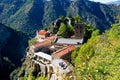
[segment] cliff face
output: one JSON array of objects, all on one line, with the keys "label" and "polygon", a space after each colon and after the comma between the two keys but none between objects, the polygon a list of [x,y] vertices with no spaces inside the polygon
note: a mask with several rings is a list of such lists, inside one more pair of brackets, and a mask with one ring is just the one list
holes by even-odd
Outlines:
[{"label": "cliff face", "polygon": [[[28,58],[30,57],[28,56],[27,55],[23,63],[22,62],[22,66],[19,68],[14,70],[10,75],[10,79],[13,80],[17,80],[19,78],[21,79],[19,80],[24,79],[28,80],[28,76],[31,75],[35,77],[37,77],[39,74],[41,70],[40,69],[39,65],[34,63],[32,60],[33,59]],[[35,80],[34,78],[33,80]],[[41,79],[40,78],[40,80],[41,80]],[[43,80],[44,80],[44,79],[43,78]]]},{"label": "cliff face", "polygon": [[[44,10],[43,12],[44,7],[43,9],[44,4],[42,0],[22,0],[24,1],[20,0],[17,1],[13,0],[14,1],[11,0],[11,1],[5,4],[5,2],[2,2],[0,3],[4,5],[2,6],[1,7],[1,13],[0,18],[1,22],[10,26],[15,29],[20,30],[23,32],[30,34],[33,34],[34,31],[40,28],[40,27],[42,23],[41,21],[42,21],[43,14]],[[8,9],[6,10],[8,11],[4,11],[6,8]],[[6,7],[11,7],[9,8]]]},{"label": "cliff face", "polygon": [[[43,0],[11,0],[7,1],[1,0],[0,3],[1,3],[0,8],[0,22],[6,24],[15,29],[19,30],[28,34],[31,36],[33,36],[33,35],[37,29],[43,28],[43,26],[45,26],[49,25],[49,23],[53,21],[59,17],[61,16],[65,16],[70,13],[70,14],[75,15],[79,14],[83,19],[94,27],[99,29],[102,31],[109,28],[110,25],[115,22],[115,20],[114,18],[118,15],[113,15],[116,13],[116,9],[111,9],[113,6],[108,7],[108,5],[100,4],[102,3],[97,3],[86,0],[77,0],[73,1],[67,0],[62,1],[60,0],[53,0],[49,1]],[[116,6],[115,8],[117,8]]]},{"label": "cliff face", "polygon": [[0,53],[0,79],[4,80],[8,79],[6,80],[9,80],[9,74],[14,70],[15,66],[11,63],[7,57],[2,57]]},{"label": "cliff face", "polygon": [[13,71],[14,68],[20,65],[21,65],[21,59],[25,54],[25,52],[27,45],[28,36],[27,36],[21,32],[16,31],[10,28],[5,26],[6,25],[0,24],[0,70],[2,74],[1,73],[0,78],[1,80],[1,76],[3,80],[7,78],[8,80],[10,72]]},{"label": "cliff face", "polygon": [[0,52],[1,50],[5,45],[7,43],[7,39],[8,39],[11,33],[7,30],[9,29],[5,29],[7,28],[3,26],[5,25],[0,24]]}]

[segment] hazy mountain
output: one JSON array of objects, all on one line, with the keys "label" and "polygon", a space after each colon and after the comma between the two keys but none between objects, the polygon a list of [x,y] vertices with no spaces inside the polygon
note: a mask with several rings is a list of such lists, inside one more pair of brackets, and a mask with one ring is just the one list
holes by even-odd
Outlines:
[{"label": "hazy mountain", "polygon": [[106,4],[120,4],[120,1],[113,1],[108,3]]}]

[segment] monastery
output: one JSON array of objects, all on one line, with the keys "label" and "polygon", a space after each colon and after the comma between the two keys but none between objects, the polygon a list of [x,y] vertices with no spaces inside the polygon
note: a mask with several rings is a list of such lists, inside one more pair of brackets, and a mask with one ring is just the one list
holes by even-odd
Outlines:
[{"label": "monastery", "polygon": [[29,49],[27,53],[27,57],[29,57],[34,64],[35,65],[40,68],[39,69],[38,74],[44,76],[48,76],[49,80],[61,80],[67,76],[65,75],[70,76],[72,76],[71,71],[72,73],[72,71],[69,65],[70,65],[71,59],[71,53],[75,48],[76,47],[83,43],[84,31],[84,26],[83,28],[82,24],[76,24],[74,28],[75,32],[74,39],[70,38],[71,39],[65,38],[60,38],[55,34],[56,35],[51,34],[48,32],[44,30],[40,30],[36,31],[36,35],[35,37],[36,43],[29,47]]}]

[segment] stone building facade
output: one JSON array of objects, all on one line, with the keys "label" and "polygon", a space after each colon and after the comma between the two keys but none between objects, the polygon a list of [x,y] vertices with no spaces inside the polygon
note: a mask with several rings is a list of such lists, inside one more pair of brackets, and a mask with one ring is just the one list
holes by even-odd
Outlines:
[{"label": "stone building facade", "polygon": [[77,39],[83,39],[84,35],[84,25],[82,23],[78,23],[80,24],[76,24],[74,27],[74,31],[75,37]]}]

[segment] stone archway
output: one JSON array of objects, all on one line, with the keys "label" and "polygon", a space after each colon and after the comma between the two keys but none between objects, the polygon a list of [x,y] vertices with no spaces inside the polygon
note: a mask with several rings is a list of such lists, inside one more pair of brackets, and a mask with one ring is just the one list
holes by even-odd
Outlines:
[{"label": "stone archway", "polygon": [[35,64],[34,67],[33,71],[32,72],[33,76],[37,77],[40,72],[41,72],[40,65],[39,64]]}]

